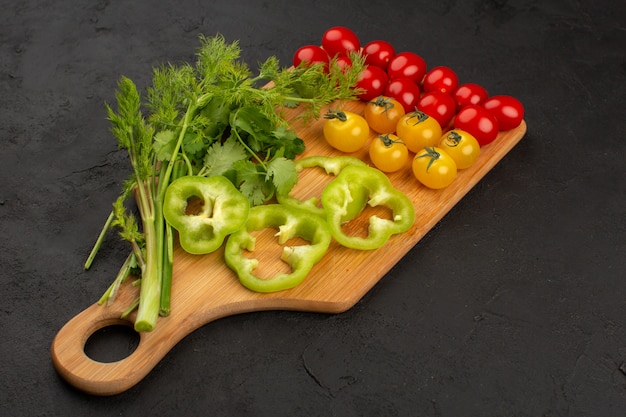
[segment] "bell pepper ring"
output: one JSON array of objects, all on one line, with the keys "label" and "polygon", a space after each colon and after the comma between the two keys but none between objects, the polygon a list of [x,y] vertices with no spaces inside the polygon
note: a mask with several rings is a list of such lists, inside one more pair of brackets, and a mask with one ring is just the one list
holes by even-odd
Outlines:
[{"label": "bell pepper ring", "polygon": [[[242,227],[247,219],[250,208],[249,200],[226,178],[222,176],[203,177],[199,176],[184,176],[173,181],[167,188],[164,201],[163,214],[168,224],[178,231],[180,245],[186,252],[197,255],[210,253],[218,249],[223,243],[226,236]],[[200,199],[201,205],[197,213],[187,213],[189,204],[194,199]]]},{"label": "bell pepper ring", "polygon": [[[329,175],[337,176],[346,166],[352,165],[367,166],[365,162],[358,158],[350,156],[337,156],[333,157],[325,156],[310,156],[299,159],[295,161],[295,168],[298,173],[307,168],[322,168]],[[278,203],[305,210],[311,213],[325,218],[326,214],[324,209],[319,203],[320,198],[315,196],[305,200],[301,200],[291,195],[292,188],[289,194],[285,194],[277,192],[276,196]]]},{"label": "bell pepper ring", "polygon": [[[371,167],[347,166],[324,189],[321,196],[322,204],[326,211],[328,224],[334,239],[340,244],[351,249],[366,250],[372,250],[382,247],[392,235],[409,231],[415,220],[415,211],[412,201],[402,192],[394,187],[387,176],[379,170]],[[348,235],[343,231],[342,226],[359,215],[367,204],[372,207],[385,206],[391,209],[392,213],[391,219],[387,219],[374,215],[369,218],[368,233],[366,237]]]},{"label": "bell pepper ring", "polygon": [[[230,235],[226,243],[224,256],[227,266],[236,273],[242,285],[253,291],[266,293],[290,289],[300,284],[306,277],[316,263],[320,261],[327,251],[332,239],[326,222],[320,217],[310,215],[307,211],[279,204],[268,204],[251,207],[246,223],[241,229]],[[291,273],[280,273],[270,278],[262,278],[253,273],[259,264],[258,259],[245,256],[243,250],[254,251],[256,239],[251,232],[262,230],[266,228],[277,228],[278,244],[284,245],[290,238],[299,237],[311,243],[295,246],[284,246],[281,258],[291,269]]]}]

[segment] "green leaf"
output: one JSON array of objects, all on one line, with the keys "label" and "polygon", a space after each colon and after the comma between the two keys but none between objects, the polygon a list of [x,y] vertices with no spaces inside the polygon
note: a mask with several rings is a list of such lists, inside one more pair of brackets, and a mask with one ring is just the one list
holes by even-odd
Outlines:
[{"label": "green leaf", "polygon": [[197,90],[193,67],[186,64],[177,67],[171,64],[158,67],[153,69],[153,76],[152,85],[147,88],[147,106],[150,111],[148,118],[151,124],[160,130],[173,129],[184,116],[188,106],[188,99],[195,94]]},{"label": "green leaf", "polygon": [[231,114],[230,122],[231,128],[238,137],[243,139],[246,143],[254,152],[263,153],[273,141],[271,134],[273,127],[271,122],[261,111],[258,107],[247,106],[239,109]]},{"label": "green leaf", "polygon": [[239,109],[231,114],[231,119],[230,123],[232,127],[235,127],[246,132],[251,135],[254,136],[260,132],[270,132],[273,128],[271,121],[261,112],[260,108],[251,106],[247,106]]},{"label": "green leaf", "polygon": [[222,97],[212,97],[205,107],[201,109],[199,116],[204,117],[207,121],[204,125],[204,135],[211,140],[216,140],[221,138],[229,123],[229,118],[231,109]]},{"label": "green leaf", "polygon": [[202,134],[191,131],[184,136],[182,146],[185,153],[189,155],[194,155],[203,150],[205,146],[204,139]]},{"label": "green leaf", "polygon": [[251,75],[248,67],[238,62],[241,54],[241,50],[237,41],[227,44],[223,36],[219,34],[213,37],[200,36],[200,41],[201,45],[197,53],[197,61],[196,66],[198,74],[202,81],[202,84],[214,84],[226,78],[246,78]]},{"label": "green leaf", "polygon": [[242,145],[234,139],[230,138],[223,143],[215,142],[207,151],[204,161],[204,167],[202,171],[204,176],[222,175],[227,171],[232,170],[236,162],[248,159],[248,153]]},{"label": "green leaf", "polygon": [[259,167],[255,164],[248,160],[243,160],[235,163],[234,167],[237,172],[237,180],[239,190],[249,199],[251,205],[255,206],[264,203],[272,194],[272,183],[267,183],[264,178],[264,173],[259,171]]},{"label": "green leaf", "polygon": [[293,187],[297,182],[298,176],[293,160],[282,157],[278,157],[271,160],[267,165],[266,181],[271,180],[278,193],[286,195],[290,192]]},{"label": "green leaf", "polygon": [[108,105],[106,105],[109,120],[112,126],[111,131],[118,141],[118,146],[127,150],[135,175],[140,179],[145,180],[153,174],[153,160],[155,156],[152,144],[154,129],[144,121],[141,111],[141,100],[135,84],[128,78],[122,76],[118,83],[118,88],[116,92],[117,108],[117,113]]},{"label": "green leaf", "polygon": [[284,156],[289,159],[293,159],[305,150],[305,145],[303,140],[297,136],[296,132],[279,125],[274,131],[273,135],[275,139],[274,146],[278,148],[283,148]]},{"label": "green leaf", "polygon": [[125,148],[130,150],[133,145],[133,130],[135,126],[139,124],[141,118],[140,107],[140,98],[136,87],[132,80],[126,77],[121,77],[118,83],[118,87],[115,93],[117,104],[117,113],[106,103],[106,107],[108,119],[111,123],[111,131],[118,141],[119,148]]},{"label": "green leaf", "polygon": [[170,130],[164,130],[155,134],[153,144],[154,150],[159,161],[169,161],[173,153],[176,145],[177,139],[174,132]]},{"label": "green leaf", "polygon": [[[286,99],[285,100],[283,103],[283,106],[287,108],[293,109],[298,107],[300,103],[294,100]],[[294,97],[295,99],[295,95],[290,97]]]},{"label": "green leaf", "polygon": [[128,193],[123,193],[117,198],[113,204],[114,219],[111,226],[119,228],[119,234],[123,240],[131,242],[142,242],[144,238],[143,233],[139,231],[139,228],[137,218],[130,212],[126,208],[125,203],[128,197]]},{"label": "green leaf", "polygon": [[266,80],[273,80],[277,78],[280,71],[280,64],[278,60],[275,56],[270,56],[260,65],[259,70],[259,78]]}]

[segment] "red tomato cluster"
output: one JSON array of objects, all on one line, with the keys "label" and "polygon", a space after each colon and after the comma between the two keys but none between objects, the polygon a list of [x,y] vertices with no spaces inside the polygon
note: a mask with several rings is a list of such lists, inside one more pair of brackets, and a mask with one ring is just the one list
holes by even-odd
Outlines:
[{"label": "red tomato cluster", "polygon": [[[311,63],[323,62],[327,68],[332,58],[342,65],[352,65],[348,54],[361,52],[366,65],[356,85],[362,92],[358,97],[366,103],[365,116],[370,127],[379,134],[370,145],[369,153],[373,163],[385,172],[394,172],[407,164],[409,152],[414,154],[412,169],[416,178],[429,188],[442,188],[450,184],[456,175],[456,170],[469,167],[477,158],[480,148],[495,140],[499,132],[516,128],[523,121],[524,109],[518,99],[508,95],[490,96],[485,88],[475,83],[460,84],[457,74],[448,66],[438,66],[429,68],[422,57],[411,51],[397,52],[389,42],[382,40],[373,40],[362,46],[358,36],[348,28],[337,26],[329,29],[322,35],[321,46],[309,45],[301,47],[294,55],[294,67],[305,61]],[[403,111],[393,119],[390,115],[394,102]],[[392,127],[383,127],[374,120],[382,118],[390,119],[382,121]]]},{"label": "red tomato cluster", "polygon": [[391,43],[383,40],[373,40],[362,46],[358,36],[349,28],[338,26],[329,29],[322,35],[321,46],[313,45],[302,46],[294,55],[294,67],[305,61],[312,63],[322,62],[328,65],[332,57],[341,56],[344,64],[349,65],[348,52],[361,52],[365,57],[366,66],[356,86],[365,92],[358,97],[364,101],[371,101],[380,96],[392,97],[401,103],[407,113],[417,109],[425,113],[439,122],[444,132],[452,128],[457,128],[471,133],[479,142],[481,146],[491,143],[497,136],[498,132],[513,129],[521,123],[524,115],[523,105],[514,97],[507,95],[489,96],[485,88],[475,83],[460,84],[457,74],[450,67],[444,66],[427,67],[425,60],[416,53],[408,51],[397,52]]}]

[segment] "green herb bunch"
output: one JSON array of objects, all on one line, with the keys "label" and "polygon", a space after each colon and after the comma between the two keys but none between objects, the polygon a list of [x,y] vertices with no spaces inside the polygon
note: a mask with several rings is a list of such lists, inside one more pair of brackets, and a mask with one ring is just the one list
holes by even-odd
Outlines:
[{"label": "green herb bunch", "polygon": [[[341,70],[333,59],[328,70],[319,64],[294,68],[281,68],[277,58],[271,57],[260,64],[256,76],[240,58],[241,51],[237,42],[227,43],[221,35],[211,37],[201,36],[195,64],[165,65],[153,69],[152,84],[147,88],[144,102],[133,80],[121,76],[116,93],[117,110],[106,104],[107,114],[119,146],[127,151],[132,171],[85,265],[88,269],[107,231],[111,227],[119,228],[121,237],[131,243],[132,251],[116,279],[101,299],[100,303],[110,302],[122,282],[133,273],[141,274],[139,299],[127,309],[126,315],[138,307],[135,325],[136,331],[151,331],[156,324],[158,315],[169,315],[173,256],[173,232],[163,217],[163,203],[166,189],[174,179],[187,175],[211,176],[224,175],[249,199],[251,205],[264,204],[278,191],[288,193],[298,180],[293,159],[305,150],[305,145],[283,116],[281,108],[301,106],[303,119],[319,118],[322,107],[336,100],[354,100],[359,91],[354,89],[365,60],[358,54],[351,55],[352,67]],[[125,204],[133,196],[141,219],[136,219]]]}]

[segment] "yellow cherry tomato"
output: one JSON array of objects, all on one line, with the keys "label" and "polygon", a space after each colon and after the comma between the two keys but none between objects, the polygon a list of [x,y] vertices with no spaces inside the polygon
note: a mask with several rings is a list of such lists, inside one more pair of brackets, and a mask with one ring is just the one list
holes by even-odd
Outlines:
[{"label": "yellow cherry tomato", "polygon": [[372,101],[367,102],[364,111],[364,117],[368,123],[371,129],[380,134],[393,133],[395,132],[398,121],[405,113],[404,108],[400,102],[390,97],[380,96]]},{"label": "yellow cherry tomato", "polygon": [[457,173],[457,169],[456,164],[452,158],[443,150],[437,147],[426,147],[416,154],[412,162],[412,170],[417,180],[425,186],[432,189],[441,189],[446,187],[451,184],[456,177]]},{"label": "yellow cherry tomato", "polygon": [[454,129],[449,131],[442,136],[438,146],[441,148],[453,158],[457,166],[457,169],[465,169],[473,165],[480,153],[480,145],[474,136],[467,132],[460,129]]},{"label": "yellow cherry tomato", "polygon": [[388,173],[397,171],[405,167],[409,160],[408,150],[405,144],[394,134],[378,135],[370,144],[369,153],[370,158],[375,167],[384,172]]},{"label": "yellow cherry tomato", "polygon": [[437,120],[418,110],[404,114],[398,122],[396,128],[396,133],[411,152],[416,153],[426,147],[437,146],[442,135],[442,129]]},{"label": "yellow cherry tomato", "polygon": [[370,131],[367,121],[361,116],[353,112],[348,111],[330,110],[324,115],[323,134],[329,145],[338,150],[347,153],[354,152],[360,149],[368,142]]}]

